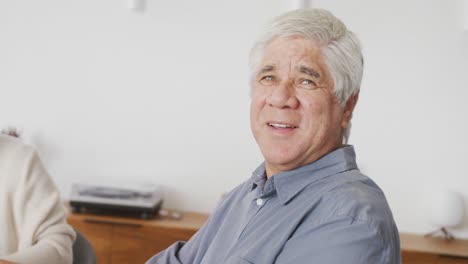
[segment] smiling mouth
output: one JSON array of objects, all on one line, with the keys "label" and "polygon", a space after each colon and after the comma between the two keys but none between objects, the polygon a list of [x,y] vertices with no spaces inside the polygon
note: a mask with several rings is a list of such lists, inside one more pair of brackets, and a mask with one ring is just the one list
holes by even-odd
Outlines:
[{"label": "smiling mouth", "polygon": [[270,127],[277,128],[283,128],[281,129],[288,128],[297,128],[297,126],[295,126],[287,124],[275,123],[269,123],[271,122],[267,123]]}]

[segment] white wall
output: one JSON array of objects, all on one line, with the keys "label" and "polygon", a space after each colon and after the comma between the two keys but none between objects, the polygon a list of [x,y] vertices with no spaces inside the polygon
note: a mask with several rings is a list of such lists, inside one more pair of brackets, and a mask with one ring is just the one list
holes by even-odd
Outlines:
[{"label": "white wall", "polygon": [[[166,190],[166,207],[211,212],[221,195],[248,177],[262,159],[250,133],[248,115],[249,104],[247,58],[250,47],[264,23],[289,8],[288,2],[279,0],[239,1],[200,0],[160,1],[147,0],[145,12],[136,12],[126,9],[126,0],[77,1],[49,0],[0,1],[0,126],[17,125],[25,131],[27,139],[37,145],[51,174],[66,197],[72,182],[102,180],[106,181],[125,180],[152,181],[162,184]],[[331,10],[359,35],[363,43],[366,66],[360,101],[356,110],[351,141],[357,148],[359,165],[385,190],[400,230],[423,233],[433,229],[421,210],[431,192],[445,188],[459,191],[468,199],[468,176],[465,168],[468,152],[464,135],[468,134],[467,114],[468,105],[463,103],[468,94],[468,31],[463,31],[462,1],[426,0],[361,1],[315,0],[314,4]],[[468,237],[468,216],[466,224],[455,231],[458,236]]]}]

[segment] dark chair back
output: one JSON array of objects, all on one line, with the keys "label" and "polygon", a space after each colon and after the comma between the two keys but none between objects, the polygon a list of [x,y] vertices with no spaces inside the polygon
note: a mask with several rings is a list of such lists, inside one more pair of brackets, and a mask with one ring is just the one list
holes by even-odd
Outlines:
[{"label": "dark chair back", "polygon": [[96,264],[96,255],[94,250],[91,244],[90,243],[82,234],[75,230],[76,234],[76,239],[73,245],[73,264]]}]

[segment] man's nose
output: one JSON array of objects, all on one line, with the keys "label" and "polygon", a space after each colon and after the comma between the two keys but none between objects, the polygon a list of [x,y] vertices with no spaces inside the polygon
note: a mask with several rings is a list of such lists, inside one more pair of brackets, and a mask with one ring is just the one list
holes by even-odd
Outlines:
[{"label": "man's nose", "polygon": [[296,91],[291,82],[284,82],[274,87],[269,97],[268,98],[268,104],[273,107],[280,108],[291,108],[296,109],[299,104],[299,102],[296,96]]}]

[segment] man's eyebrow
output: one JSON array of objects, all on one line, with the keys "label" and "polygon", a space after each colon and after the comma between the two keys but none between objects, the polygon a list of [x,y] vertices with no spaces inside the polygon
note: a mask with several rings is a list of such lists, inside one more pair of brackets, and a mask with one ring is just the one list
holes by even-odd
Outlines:
[{"label": "man's eyebrow", "polygon": [[263,67],[262,67],[259,72],[259,74],[263,74],[264,73],[273,71],[275,68],[275,66],[271,65],[267,65]]},{"label": "man's eyebrow", "polygon": [[316,71],[311,68],[304,66],[300,66],[299,69],[300,72],[311,76],[313,77],[320,78],[320,74]]}]

